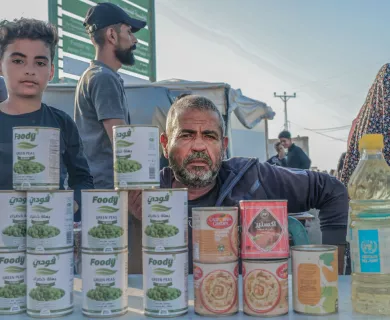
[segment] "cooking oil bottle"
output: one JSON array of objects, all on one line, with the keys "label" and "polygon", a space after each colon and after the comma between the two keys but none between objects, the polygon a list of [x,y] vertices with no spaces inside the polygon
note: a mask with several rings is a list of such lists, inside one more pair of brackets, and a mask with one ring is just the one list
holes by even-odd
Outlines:
[{"label": "cooking oil bottle", "polygon": [[367,134],[362,137],[359,143],[361,158],[350,180],[348,191],[351,200],[348,227],[348,235],[351,251],[352,275],[352,302],[353,310],[360,313],[375,315],[390,315],[390,168],[383,157],[382,150],[384,146],[382,134]]}]

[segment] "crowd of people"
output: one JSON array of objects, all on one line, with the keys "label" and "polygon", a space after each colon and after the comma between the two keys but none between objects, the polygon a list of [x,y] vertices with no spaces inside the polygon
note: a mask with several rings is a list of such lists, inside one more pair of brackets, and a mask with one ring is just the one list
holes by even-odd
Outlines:
[{"label": "crowd of people", "polygon": [[[80,78],[76,88],[74,120],[63,112],[42,102],[42,95],[54,73],[53,61],[58,39],[57,29],[47,22],[26,18],[0,22],[0,72],[4,79],[8,94],[4,101],[0,103],[0,160],[1,164],[0,189],[12,189],[12,128],[16,126],[47,126],[61,129],[61,171],[60,188],[64,189],[64,181],[67,174],[69,187],[75,191],[75,201],[80,205],[79,190],[96,188],[113,189],[112,126],[131,123],[123,82],[118,72],[122,65],[133,65],[137,41],[136,32],[145,27],[145,22],[132,18],[122,8],[110,3],[102,3],[90,8],[85,18],[84,25],[96,51],[96,57]],[[275,146],[277,154],[265,164],[255,159],[239,158],[223,159],[228,144],[223,117],[213,102],[204,97],[193,95],[184,95],[177,98],[168,112],[165,130],[159,138],[169,165],[160,171],[161,188],[188,188],[188,216],[191,221],[192,208],[202,206],[237,206],[240,200],[288,199],[288,213],[303,212],[313,208],[318,209],[322,232],[322,242],[326,244],[345,245],[348,210],[348,198],[346,186],[330,175],[309,170],[311,161],[301,148],[293,144],[290,132],[284,131],[279,134],[280,143]],[[141,218],[142,214],[141,191],[130,191],[128,198],[130,221],[129,247],[131,256],[129,272],[141,273]],[[75,214],[75,221],[79,221],[82,213]],[[189,240],[189,251],[192,247],[190,227]]]}]

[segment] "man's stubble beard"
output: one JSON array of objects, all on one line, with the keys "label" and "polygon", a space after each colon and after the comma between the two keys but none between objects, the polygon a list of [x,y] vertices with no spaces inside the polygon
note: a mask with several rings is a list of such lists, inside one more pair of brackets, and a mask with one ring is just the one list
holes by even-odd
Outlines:
[{"label": "man's stubble beard", "polygon": [[[187,187],[196,188],[200,188],[205,187],[213,183],[217,176],[221,167],[224,154],[223,146],[221,146],[219,158],[218,156],[217,161],[214,166],[210,157],[204,152],[194,152],[189,156],[185,158],[182,165],[178,164],[175,159],[172,152],[168,153],[169,164],[175,176],[176,180],[180,182]],[[194,159],[202,159],[206,160],[210,168],[210,169],[202,174],[198,174],[195,172],[201,172],[205,170],[205,167],[196,167],[190,171],[186,169],[187,164]]]}]

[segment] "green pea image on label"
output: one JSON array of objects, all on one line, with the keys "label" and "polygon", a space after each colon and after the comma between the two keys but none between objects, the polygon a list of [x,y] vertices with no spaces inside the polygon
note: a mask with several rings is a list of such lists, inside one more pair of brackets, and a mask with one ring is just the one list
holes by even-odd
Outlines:
[{"label": "green pea image on label", "polygon": [[87,293],[87,297],[90,299],[98,301],[110,301],[115,300],[121,297],[122,295],[122,290],[118,288],[110,287],[100,286],[90,290]]},{"label": "green pea image on label", "polygon": [[7,236],[18,237],[25,237],[26,235],[26,223],[18,223],[7,226],[2,232],[3,234]]},{"label": "green pea image on label", "polygon": [[178,234],[179,233],[179,229],[175,226],[163,223],[152,223],[145,228],[145,234],[148,236],[155,238],[165,238],[174,236]]},{"label": "green pea image on label", "polygon": [[59,235],[60,234],[60,230],[56,227],[44,224],[36,224],[30,227],[29,227],[27,231],[27,235],[33,238],[51,238]]},{"label": "green pea image on label", "polygon": [[27,160],[20,160],[15,163],[14,168],[14,172],[18,174],[36,174],[41,172],[45,170],[45,166],[42,164],[38,162]]},{"label": "green pea image on label", "polygon": [[97,226],[95,226],[88,231],[88,234],[93,237],[103,239],[108,239],[121,237],[124,233],[124,230],[120,227],[115,225],[109,224],[101,224]]},{"label": "green pea image on label", "polygon": [[158,286],[148,289],[146,294],[148,298],[157,301],[167,301],[174,300],[180,297],[182,292],[178,289],[170,287],[160,287]]},{"label": "green pea image on label", "polygon": [[6,284],[5,286],[1,287],[0,288],[0,297],[3,298],[10,299],[15,298],[22,297],[26,296],[26,288],[27,288],[26,284],[22,283],[18,284]]},{"label": "green pea image on label", "polygon": [[117,173],[123,173],[134,172],[139,171],[142,167],[142,165],[138,162],[134,160],[122,158],[118,158],[115,162],[114,169]]},{"label": "green pea image on label", "polygon": [[62,298],[65,294],[65,291],[62,289],[51,287],[43,286],[39,286],[35,288],[34,288],[30,291],[29,296],[33,299],[39,301],[49,301],[58,300]]}]

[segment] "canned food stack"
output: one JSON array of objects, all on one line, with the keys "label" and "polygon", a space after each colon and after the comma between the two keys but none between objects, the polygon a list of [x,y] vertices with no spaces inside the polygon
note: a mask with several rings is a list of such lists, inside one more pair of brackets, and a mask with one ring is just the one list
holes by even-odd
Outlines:
[{"label": "canned food stack", "polygon": [[188,195],[187,189],[145,189],[142,194],[142,228],[143,236],[142,240],[143,252],[143,275],[144,309],[144,315],[163,318],[179,316],[188,312]]},{"label": "canned food stack", "polygon": [[83,305],[82,311],[84,315],[94,317],[111,317],[127,314],[128,304],[127,288],[128,284],[128,205],[127,192],[111,190],[82,190],[82,264],[83,268],[82,277]]},{"label": "canned food stack", "polygon": [[[56,317],[68,314],[73,311],[73,191],[59,191],[60,169],[60,130],[55,128],[39,127],[13,127],[13,188],[19,191],[10,196],[9,202],[16,204],[11,210],[8,218],[12,220],[12,226],[3,231],[3,241],[11,247],[18,247],[27,251],[20,251],[17,257],[5,260],[12,264],[0,272],[12,273],[9,277],[2,276],[2,279],[15,279],[21,290],[9,289],[14,284],[8,284],[8,288],[13,294],[15,298],[10,314],[22,309],[18,307],[22,286],[24,291],[23,311],[27,309],[28,315],[32,317]],[[18,236],[25,236],[23,243],[17,240]],[[22,278],[26,270],[26,285]],[[11,265],[18,261],[19,265]]]},{"label": "canned food stack", "polygon": [[73,312],[73,217],[74,202],[73,191],[69,190],[55,191],[40,191],[27,191],[27,314],[32,317],[55,317],[67,315]]},{"label": "canned food stack", "polygon": [[238,208],[234,207],[205,207],[201,208],[192,208],[192,215],[193,257],[193,267],[195,307],[195,313],[205,316],[209,316],[232,315],[238,312],[239,308],[238,287],[238,279],[239,271],[238,260],[239,256],[238,249]]},{"label": "canned food stack", "polygon": [[287,210],[287,201],[279,200],[281,201],[240,201],[241,229],[241,249],[244,303],[243,308],[244,313],[249,315],[267,317],[278,316],[287,314],[289,310],[288,289],[288,269],[289,247],[288,219]]},{"label": "canned food stack", "polygon": [[0,203],[2,210],[0,217],[1,234],[0,241],[0,315],[9,315],[26,312],[26,308],[26,221],[26,193],[19,191],[11,191],[0,191]]}]

